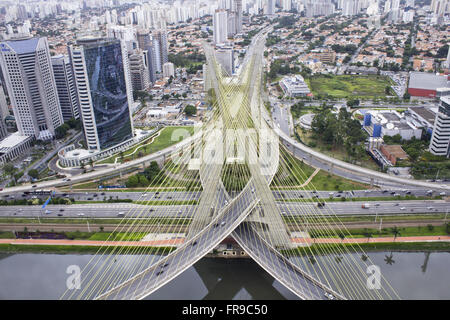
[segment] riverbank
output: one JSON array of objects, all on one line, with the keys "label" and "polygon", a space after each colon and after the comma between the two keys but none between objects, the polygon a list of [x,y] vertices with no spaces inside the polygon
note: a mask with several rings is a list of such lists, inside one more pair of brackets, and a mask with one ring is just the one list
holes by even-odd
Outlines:
[{"label": "riverbank", "polygon": [[[115,248],[120,247],[119,252],[136,249],[145,254],[158,252],[161,254],[167,254],[184,242],[184,239],[177,239],[146,241],[111,241],[71,240],[59,239],[55,240],[45,239],[0,239],[0,253],[36,252],[41,253],[97,253],[100,249],[102,253],[110,253],[114,252]],[[333,247],[346,247],[351,251],[359,252],[368,251],[393,250],[398,251],[446,251],[450,252],[450,236],[428,236],[424,237],[398,237],[395,239],[391,237],[377,238],[373,238],[369,240],[357,238],[340,240],[332,239],[306,239],[298,238],[292,239],[292,243],[304,244],[309,242],[309,246],[300,246],[295,249],[282,251],[300,255],[321,254],[326,243],[327,250]]]}]

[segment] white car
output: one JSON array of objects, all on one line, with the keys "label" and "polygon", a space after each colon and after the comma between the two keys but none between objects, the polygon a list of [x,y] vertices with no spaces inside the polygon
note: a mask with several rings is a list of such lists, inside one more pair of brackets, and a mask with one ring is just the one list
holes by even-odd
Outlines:
[{"label": "white car", "polygon": [[431,206],[427,207],[428,210],[432,210],[435,209]]},{"label": "white car", "polygon": [[405,207],[401,207],[400,210],[405,210],[406,208]]},{"label": "white car", "polygon": [[79,213],[78,216],[85,216],[85,214],[83,213]]},{"label": "white car", "polygon": [[446,194],[446,192],[442,192],[441,191],[440,196],[445,196]]}]

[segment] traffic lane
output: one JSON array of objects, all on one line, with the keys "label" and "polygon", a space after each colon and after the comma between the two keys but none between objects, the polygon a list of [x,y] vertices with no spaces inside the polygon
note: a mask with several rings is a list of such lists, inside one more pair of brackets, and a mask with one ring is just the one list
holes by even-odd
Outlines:
[{"label": "traffic lane", "polygon": [[[132,218],[151,218],[155,217],[188,218],[192,217],[196,210],[196,206],[192,205],[156,206],[154,205],[150,206],[124,203],[111,204],[49,205],[44,209],[40,206],[3,206],[0,212],[0,217],[36,217],[38,216],[53,217],[85,217],[109,218],[118,217],[122,212],[124,216]],[[402,201],[366,201],[326,202],[325,207],[319,209],[316,203],[298,202],[276,202],[281,211],[288,215],[321,214],[327,214],[350,215],[355,214],[362,215],[366,214],[371,215],[375,214],[398,213],[446,213],[450,208],[450,204],[442,200],[428,200],[424,201],[410,200]],[[369,209],[362,208],[363,203],[369,203]],[[45,214],[47,209],[51,213]]]}]

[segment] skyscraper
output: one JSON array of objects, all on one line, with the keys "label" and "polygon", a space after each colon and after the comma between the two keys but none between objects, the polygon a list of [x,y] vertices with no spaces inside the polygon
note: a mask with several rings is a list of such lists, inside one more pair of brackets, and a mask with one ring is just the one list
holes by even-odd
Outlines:
[{"label": "skyscraper", "polygon": [[48,140],[53,138],[55,134],[55,129],[64,123],[58,99],[57,91],[50,58],[48,43],[46,38],[29,38],[25,39],[8,40],[1,43],[0,62],[5,78],[5,82],[11,102],[18,129],[21,135],[33,136],[37,139],[44,140]]},{"label": "skyscraper", "polygon": [[5,119],[9,114],[7,103],[5,96],[4,91],[2,86],[0,86],[0,140],[4,138],[8,135]]},{"label": "skyscraper", "polygon": [[429,148],[430,152],[436,155],[446,156],[449,157],[450,155],[450,96],[440,97],[440,103],[438,111],[435,118],[434,127],[431,139]]},{"label": "skyscraper", "polygon": [[80,104],[80,112],[83,123],[85,136],[88,149],[99,151],[114,147],[134,137],[131,113],[131,107],[133,103],[131,89],[127,52],[119,39],[107,39],[91,37],[77,40],[76,45],[71,45],[69,51],[71,56]]},{"label": "skyscraper", "polygon": [[159,72],[162,72],[162,68],[163,64],[168,62],[168,51],[167,36],[167,32],[164,30],[156,30],[152,32],[153,41],[158,43],[159,50],[159,58],[160,56],[159,69],[158,67]]},{"label": "skyscraper", "polygon": [[242,6],[242,0],[234,0],[235,4],[236,20],[236,31],[237,33],[241,33],[242,31],[243,15]]},{"label": "skyscraper", "polygon": [[78,100],[76,88],[73,76],[72,67],[68,56],[58,55],[51,58],[54,76],[62,115],[64,121],[70,120],[72,118],[79,119]]},{"label": "skyscraper", "polygon": [[139,91],[148,90],[150,81],[149,77],[148,62],[146,56],[142,50],[138,49],[129,56],[129,62],[131,79],[133,91]]},{"label": "skyscraper", "polygon": [[221,44],[226,42],[228,33],[227,11],[223,9],[220,9],[215,11],[213,18],[213,29],[214,43],[217,44]]}]

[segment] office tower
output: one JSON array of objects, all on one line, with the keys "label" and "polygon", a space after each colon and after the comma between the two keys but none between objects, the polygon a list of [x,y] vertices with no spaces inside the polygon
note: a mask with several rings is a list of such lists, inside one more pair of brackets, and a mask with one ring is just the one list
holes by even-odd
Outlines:
[{"label": "office tower", "polygon": [[162,65],[167,62],[168,62],[168,51],[167,36],[167,32],[164,30],[156,30],[152,32],[153,41],[158,43],[159,51],[160,62],[159,63],[159,72],[162,72]]},{"label": "office tower", "polygon": [[236,19],[236,31],[237,33],[241,33],[242,31],[243,15],[242,6],[242,0],[234,0],[235,5]]},{"label": "office tower", "polygon": [[227,22],[227,33],[228,37],[231,37],[235,35],[236,33],[236,16],[235,12],[230,12],[228,13]]},{"label": "office tower", "polygon": [[275,14],[275,0],[266,0],[266,2],[264,8],[264,14],[267,15],[271,15]]},{"label": "office tower", "polygon": [[64,122],[73,118],[78,119],[79,117],[78,100],[75,82],[74,81],[72,67],[68,56],[59,55],[51,57],[54,76],[62,115]]},{"label": "office tower", "polygon": [[356,15],[358,12],[358,1],[356,0],[344,0],[343,4],[342,13],[345,16],[349,16]]},{"label": "office tower", "polygon": [[151,39],[149,31],[143,30],[138,30],[137,33],[137,37],[138,47],[142,50],[147,50],[147,49],[151,44]]},{"label": "office tower", "polygon": [[5,41],[1,43],[0,63],[4,74],[5,82],[11,102],[18,129],[21,135],[33,136],[37,139],[42,140],[48,140],[54,137],[56,128],[62,125],[63,119],[59,104],[56,86],[52,68],[47,38],[37,38],[18,39]]},{"label": "office tower", "polygon": [[386,13],[390,11],[391,9],[391,2],[390,0],[386,0],[384,8],[384,13]]},{"label": "office tower", "polygon": [[85,136],[88,149],[98,151],[114,147],[133,138],[133,128],[131,112],[131,107],[133,103],[127,52],[125,47],[120,40],[91,37],[87,37],[78,40],[76,44],[69,47],[70,54],[73,67],[80,104],[80,113],[83,123]]},{"label": "office tower", "polygon": [[143,91],[148,90],[150,82],[148,66],[148,62],[143,50],[137,49],[129,57],[129,66],[131,78],[132,87],[133,91]]},{"label": "office tower", "polygon": [[157,74],[163,73],[162,72],[162,58],[161,54],[160,45],[159,41],[155,38],[153,38],[152,41],[152,47],[153,53],[152,51],[154,62],[155,60],[155,70]]},{"label": "office tower", "polygon": [[225,72],[226,76],[231,76],[234,72],[234,51],[232,47],[221,47],[217,49],[215,53],[217,61],[222,67]]},{"label": "office tower", "polygon": [[149,78],[150,82],[154,83],[157,79],[157,74],[156,76],[157,68],[158,70],[157,65],[159,60],[156,58],[160,55],[156,53],[160,51],[153,45],[153,42],[150,43],[152,44],[148,46],[146,51],[144,51],[144,56],[146,57],[148,69],[149,71]]},{"label": "office tower", "polygon": [[227,11],[223,9],[220,9],[215,11],[213,18],[213,30],[214,44],[221,44],[226,42],[227,40],[228,31],[227,28],[228,24],[227,17]]},{"label": "office tower", "polygon": [[163,75],[164,77],[168,77],[172,76],[172,78],[175,74],[175,71],[174,64],[170,62],[168,62],[163,65]]},{"label": "office tower", "polygon": [[290,11],[292,8],[292,0],[282,0],[282,7],[283,11]]},{"label": "office tower", "polygon": [[4,138],[8,135],[5,119],[9,114],[7,103],[5,96],[4,91],[2,86],[0,86],[0,140]]},{"label": "office tower", "polygon": [[438,111],[435,118],[434,127],[431,139],[429,148],[430,152],[436,155],[446,156],[449,157],[450,155],[450,147],[449,149],[450,141],[450,96],[440,97],[440,103]]}]

